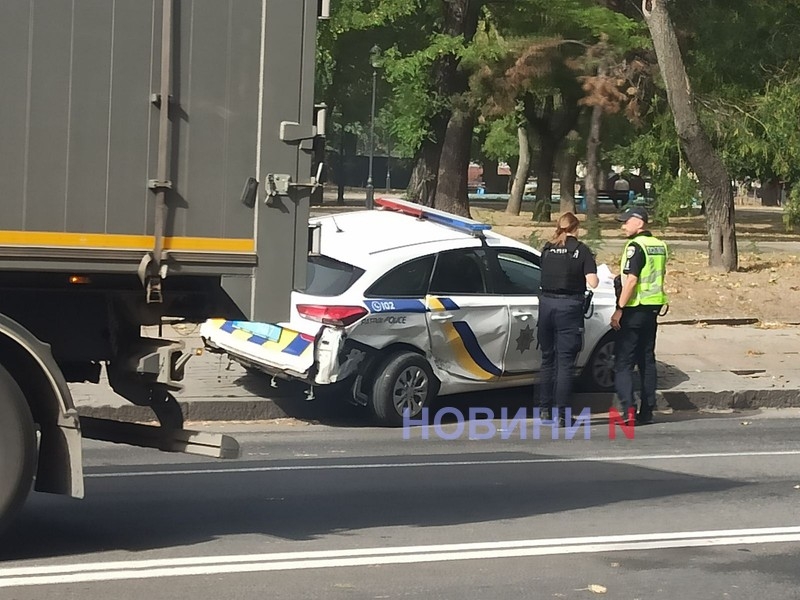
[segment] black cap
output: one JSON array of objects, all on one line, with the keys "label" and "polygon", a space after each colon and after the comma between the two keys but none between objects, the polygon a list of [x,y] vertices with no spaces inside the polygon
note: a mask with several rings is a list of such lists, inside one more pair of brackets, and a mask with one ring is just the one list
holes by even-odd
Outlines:
[{"label": "black cap", "polygon": [[638,207],[632,207],[617,216],[617,220],[621,222],[625,222],[632,217],[636,217],[640,219],[645,223],[648,223],[648,214],[645,208],[636,206]]}]

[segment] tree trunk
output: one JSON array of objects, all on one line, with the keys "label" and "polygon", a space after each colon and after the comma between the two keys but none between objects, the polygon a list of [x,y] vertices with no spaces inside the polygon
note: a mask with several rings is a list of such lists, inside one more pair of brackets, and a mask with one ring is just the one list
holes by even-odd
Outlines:
[{"label": "tree trunk", "polygon": [[560,201],[559,209],[561,214],[568,212],[576,213],[575,193],[576,171],[578,160],[577,152],[566,146],[561,155],[559,163]]},{"label": "tree trunk", "polygon": [[469,203],[467,185],[471,146],[475,117],[473,113],[456,108],[453,112],[446,129],[439,166],[434,207],[441,210],[466,217],[470,217]]},{"label": "tree trunk", "polygon": [[537,183],[536,198],[534,203],[532,219],[538,222],[550,222],[552,217],[551,212],[552,193],[553,183],[553,174],[555,163],[555,159],[558,149],[559,142],[551,138],[544,138],[540,136],[539,152],[536,163]]},{"label": "tree trunk", "polygon": [[[507,184],[506,188],[504,193],[510,194],[512,189],[514,179],[513,174],[516,174],[518,167],[519,157],[518,156],[514,157],[510,157],[508,161],[509,170],[512,176],[508,177]],[[530,172],[530,166],[529,169]]]},{"label": "tree trunk", "polygon": [[536,221],[549,222],[551,218],[552,181],[555,159],[559,149],[568,133],[573,130],[580,116],[581,108],[578,104],[579,96],[576,90],[563,90],[559,97],[559,106],[556,108],[556,96],[548,95],[542,103],[531,95],[525,96],[523,109],[526,117],[539,141],[539,153],[536,165],[537,179],[537,190],[532,219]]},{"label": "tree trunk", "polygon": [[762,206],[769,206],[776,207],[780,205],[781,190],[781,186],[780,182],[774,179],[770,179],[763,184],[761,190],[761,202]]},{"label": "tree trunk", "polygon": [[519,160],[514,176],[506,213],[514,215],[520,215],[525,185],[527,181],[530,170],[531,156],[527,124],[523,122],[519,124],[518,128]]},{"label": "tree trunk", "polygon": [[[475,114],[468,104],[465,94],[469,88],[469,73],[460,68],[460,58],[455,54],[448,54],[443,59],[442,79],[440,86],[450,101],[450,114],[443,140],[434,203],[436,208],[469,217],[469,201],[467,191],[467,182]],[[465,44],[471,43],[477,30],[483,0],[445,0],[443,4],[443,32],[454,37],[462,36]]]},{"label": "tree trunk", "polygon": [[499,162],[493,159],[483,159],[483,178],[486,188],[486,193],[497,194],[507,193],[507,189],[508,187],[505,176],[500,175],[498,174]]},{"label": "tree trunk", "polygon": [[666,5],[666,0],[643,0],[642,7],[646,22],[650,31],[675,124],[682,147],[692,168],[697,175],[706,208],[706,218],[709,235],[709,266],[730,272],[738,269],[738,254],[736,238],[733,193],[730,176],[699,122],[693,103],[690,85],[672,23]]},{"label": "tree trunk", "polygon": [[407,190],[407,199],[425,206],[433,207],[441,153],[441,144],[433,140],[425,139],[417,153],[416,159]]},{"label": "tree trunk", "polygon": [[[423,141],[415,156],[415,164],[407,190],[407,198],[426,206],[434,207],[436,194],[439,185],[438,178],[441,157],[450,120],[452,117],[451,110],[445,109],[432,116],[429,125],[431,135]],[[482,2],[467,0],[446,0],[443,4],[443,24],[442,33],[454,37],[463,36],[467,43],[475,36]],[[466,75],[458,72],[458,58],[453,54],[438,57],[432,66],[431,79],[432,95],[446,98],[453,98],[467,89],[468,79]],[[464,172],[464,186],[466,191],[467,168]]]},{"label": "tree trunk", "polygon": [[337,205],[343,206],[345,201],[344,195],[345,189],[345,149],[344,134],[343,130],[340,136],[339,161],[339,171],[337,175]]},{"label": "tree trunk", "polygon": [[599,151],[601,141],[600,137],[603,111],[601,106],[597,105],[592,108],[590,123],[589,137],[587,144],[587,172],[584,185],[587,220],[588,224],[598,222],[599,209],[598,198],[598,182],[600,179],[600,166],[598,161]]}]

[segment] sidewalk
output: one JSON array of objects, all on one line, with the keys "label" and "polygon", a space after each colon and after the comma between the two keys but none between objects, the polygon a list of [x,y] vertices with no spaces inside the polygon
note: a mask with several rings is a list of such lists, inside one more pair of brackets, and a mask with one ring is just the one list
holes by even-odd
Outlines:
[{"label": "sidewalk", "polygon": [[[800,327],[790,326],[777,329],[768,329],[753,325],[734,326],[670,324],[668,320],[660,325],[657,348],[659,371],[660,409],[678,411],[778,408],[800,407]],[[185,389],[177,395],[187,421],[246,421],[293,417],[303,418],[307,411],[303,387],[280,381],[274,390],[266,376],[248,374],[242,367],[220,355],[206,353],[191,359],[186,368]],[[100,384],[71,384],[71,389],[80,415],[121,420],[150,421],[153,415],[149,409],[135,406],[118,396],[102,380]],[[182,339],[188,349],[202,347],[196,327],[164,327],[164,337]],[[591,394],[583,400],[607,408],[610,404],[612,396]],[[331,416],[340,410],[348,415],[354,412],[345,402],[330,406]],[[314,404],[323,403],[330,403],[330,399],[317,399]]]}]

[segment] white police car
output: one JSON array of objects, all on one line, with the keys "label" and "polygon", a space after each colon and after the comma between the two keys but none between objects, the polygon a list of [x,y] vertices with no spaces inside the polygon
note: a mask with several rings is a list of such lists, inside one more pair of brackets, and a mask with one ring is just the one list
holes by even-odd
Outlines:
[{"label": "white police car", "polygon": [[[402,424],[404,410],[415,416],[438,395],[534,384],[542,359],[535,340],[540,280],[539,253],[526,245],[492,232],[488,225],[396,199],[376,199],[379,209],[313,218],[311,224],[320,226],[320,254],[308,256],[307,290],[293,294],[290,322],[276,325],[211,319],[200,330],[208,348],[225,352],[243,364],[280,378],[301,380],[313,386],[342,384],[352,401],[370,407],[381,422],[391,425]],[[586,322],[584,346],[577,363],[586,388],[609,391],[613,386],[613,333],[608,324],[616,302],[610,282],[601,282]]]}]

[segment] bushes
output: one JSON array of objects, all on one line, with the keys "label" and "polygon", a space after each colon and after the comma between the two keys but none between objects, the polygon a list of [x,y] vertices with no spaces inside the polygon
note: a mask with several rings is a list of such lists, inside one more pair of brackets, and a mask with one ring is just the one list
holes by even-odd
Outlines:
[{"label": "bushes", "polygon": [[794,186],[789,194],[788,199],[784,206],[783,222],[785,227],[788,232],[792,232],[796,226],[800,225],[800,186]]}]

